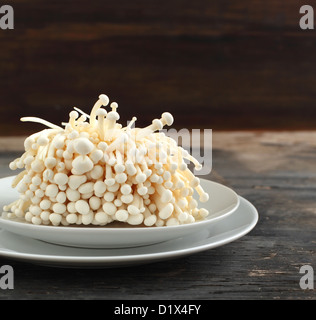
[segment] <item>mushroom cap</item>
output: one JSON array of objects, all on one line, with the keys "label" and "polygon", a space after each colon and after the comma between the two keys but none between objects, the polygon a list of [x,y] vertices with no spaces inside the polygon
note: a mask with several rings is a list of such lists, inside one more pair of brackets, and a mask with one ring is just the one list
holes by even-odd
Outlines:
[{"label": "mushroom cap", "polygon": [[116,102],[112,102],[110,106],[112,109],[112,111],[116,111],[117,107],[118,109],[118,104]]},{"label": "mushroom cap", "polygon": [[103,94],[102,93],[99,97],[99,98],[101,101],[103,106],[107,106],[109,102],[109,99],[107,95]]},{"label": "mushroom cap", "polygon": [[73,119],[77,119],[79,117],[79,113],[78,112],[73,110],[73,112],[72,110],[69,114],[69,117]]},{"label": "mushroom cap", "polygon": [[105,109],[101,108],[97,110],[96,115],[99,116],[106,116],[107,115],[107,111]]},{"label": "mushroom cap", "polygon": [[154,130],[161,130],[163,128],[163,124],[162,121],[161,121],[158,119],[154,119],[152,122],[152,124],[154,128]]},{"label": "mushroom cap", "polygon": [[168,112],[164,112],[161,116],[162,117],[162,121],[169,126],[171,126],[173,124],[174,120],[173,116]]},{"label": "mushroom cap", "polygon": [[77,153],[83,155],[85,155],[89,153],[93,150],[94,146],[94,145],[89,139],[82,137],[80,138],[76,138],[78,139],[74,140],[74,148]]},{"label": "mushroom cap", "polygon": [[115,121],[119,120],[120,116],[119,115],[116,111],[112,111],[108,113],[106,118],[109,120],[114,121]]}]

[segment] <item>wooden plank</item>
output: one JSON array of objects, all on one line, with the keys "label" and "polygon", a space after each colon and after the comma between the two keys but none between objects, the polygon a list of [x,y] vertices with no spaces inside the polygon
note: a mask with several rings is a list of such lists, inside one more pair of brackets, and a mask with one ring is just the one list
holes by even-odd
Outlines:
[{"label": "wooden plank", "polygon": [[71,108],[76,105],[88,112],[99,94],[104,92],[119,103],[122,119],[124,123],[136,114],[140,125],[146,125],[156,116],[167,110],[175,114],[175,126],[189,128],[210,126],[214,129],[314,129],[315,107],[315,43],[312,32],[304,32],[299,29],[299,7],[294,0],[287,1],[286,7],[281,1],[275,1],[267,6],[263,0],[231,2],[223,1],[214,2],[173,0],[162,6],[159,2],[142,0],[133,2],[123,0],[112,2],[96,1],[90,7],[83,1],[65,3],[60,1],[48,3],[32,0],[27,3],[23,1],[14,1],[16,29],[0,33],[1,48],[0,53],[0,95],[0,135],[30,134],[34,125],[19,126],[19,118],[27,114],[43,117],[57,123],[65,120]]},{"label": "wooden plank", "polygon": [[[48,268],[0,258],[0,265],[7,264],[14,266],[15,276],[15,290],[0,290],[0,299],[120,299],[150,300],[155,299],[217,299],[264,299],[315,300],[315,290],[302,290],[299,285],[301,275],[298,271],[302,265],[309,264],[316,268],[316,254],[315,250],[316,228],[315,216],[316,212],[315,192],[316,188],[315,172],[316,132],[221,132],[213,131],[213,171],[207,178],[223,183],[232,188],[254,204],[260,214],[258,225],[246,236],[230,244],[184,258],[129,268],[100,270],[68,269]],[[5,160],[17,154],[12,147],[10,152],[0,153],[0,173],[4,172]],[[11,138],[12,145],[20,146],[21,137]],[[5,139],[1,138],[0,145],[5,146]]]}]

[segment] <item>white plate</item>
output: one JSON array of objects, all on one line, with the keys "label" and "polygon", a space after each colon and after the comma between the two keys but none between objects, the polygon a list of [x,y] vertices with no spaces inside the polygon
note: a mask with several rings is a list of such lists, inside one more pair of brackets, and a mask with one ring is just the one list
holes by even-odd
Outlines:
[{"label": "white plate", "polygon": [[98,249],[76,248],[51,244],[19,235],[0,229],[0,257],[18,260],[42,265],[64,267],[106,268],[145,264],[165,260],[177,258],[200,252],[224,245],[240,238],[252,230],[255,226],[258,220],[258,214],[256,208],[248,201],[240,197],[240,205],[236,211],[222,219],[216,223],[208,226],[202,230],[180,238],[153,245],[132,248],[110,249]]},{"label": "white plate", "polygon": [[[124,227],[110,227],[111,225],[103,227],[61,226],[34,225],[30,223],[5,219],[5,212],[0,219],[0,227],[17,234],[52,243],[77,247],[98,248],[116,248],[142,246],[166,241],[187,235],[203,229],[224,218],[236,210],[239,204],[239,198],[235,192],[226,186],[207,180],[201,179],[201,184],[205,191],[209,193],[211,199],[202,206],[209,210],[210,214],[205,220],[185,225],[165,227],[134,227],[130,226]],[[18,198],[17,190],[11,188],[11,181],[13,177],[0,179],[0,206],[11,203]]]}]

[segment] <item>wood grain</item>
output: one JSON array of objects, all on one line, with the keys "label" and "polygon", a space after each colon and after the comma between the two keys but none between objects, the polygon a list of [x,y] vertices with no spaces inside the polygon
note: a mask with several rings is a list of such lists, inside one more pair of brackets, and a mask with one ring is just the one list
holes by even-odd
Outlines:
[{"label": "wood grain", "polygon": [[[199,299],[212,300],[247,299],[315,300],[315,290],[302,290],[299,285],[300,275],[299,270],[302,265],[309,264],[316,270],[316,254],[315,250],[316,228],[316,202],[315,198],[316,184],[316,132],[213,132],[213,170],[209,176],[203,177],[225,184],[253,203],[259,212],[259,221],[256,227],[244,237],[230,244],[183,258],[135,267],[116,269],[87,270],[83,269],[63,269],[44,267],[0,258],[0,265],[7,264],[14,266],[15,276],[15,289],[10,291],[0,290],[0,299],[134,299],[132,300],[175,299],[184,300]],[[10,147],[5,147],[6,139],[2,138],[0,143],[7,151],[0,154],[0,176],[8,175],[7,163],[19,154],[21,138],[11,138]],[[13,148],[14,140],[17,148]]]},{"label": "wood grain", "polygon": [[100,93],[107,93],[111,99],[119,103],[122,121],[126,122],[134,115],[138,116],[138,125],[145,125],[166,110],[174,114],[177,128],[205,127],[216,129],[315,129],[315,45],[313,31],[303,31],[299,28],[300,4],[293,0],[287,1],[286,6],[279,0],[267,4],[261,0],[250,1],[242,0],[235,4],[228,1],[205,1],[171,0],[162,4],[158,1],[95,1],[90,6],[84,1],[52,1],[48,2],[16,0],[11,3],[15,11],[15,29],[8,31],[0,30],[0,125],[0,135],[27,134],[42,127],[31,124],[20,124],[19,117],[30,115],[42,117],[56,123],[65,121],[72,107],[76,106],[88,112]]}]

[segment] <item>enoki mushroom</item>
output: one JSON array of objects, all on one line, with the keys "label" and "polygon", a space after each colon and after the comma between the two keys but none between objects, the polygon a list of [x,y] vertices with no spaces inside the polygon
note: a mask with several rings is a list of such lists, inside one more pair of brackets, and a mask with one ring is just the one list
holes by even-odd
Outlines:
[{"label": "enoki mushroom", "polygon": [[192,223],[204,219],[209,213],[205,208],[198,208],[198,202],[192,197],[196,191],[201,202],[207,202],[209,197],[200,184],[200,180],[189,170],[185,160],[192,162],[198,170],[202,166],[172,139],[160,131],[165,125],[172,126],[173,118],[170,113],[164,112],[160,119],[153,120],[151,125],[144,128],[135,128],[136,116],[124,127],[117,122],[120,117],[117,111],[118,105],[114,102],[110,104],[111,111],[107,112],[105,108],[109,103],[108,97],[102,93],[89,115],[77,108],[69,113],[69,121],[60,127],[42,119],[34,117],[21,118],[21,121],[29,121],[41,123],[49,128],[29,136],[24,142],[25,152],[21,157],[11,162],[9,166],[12,170],[25,169],[14,178],[12,185],[19,193],[19,199],[4,207],[8,218],[19,218],[36,225],[98,225],[103,226],[117,220],[131,225],[158,226],[169,226]]}]

